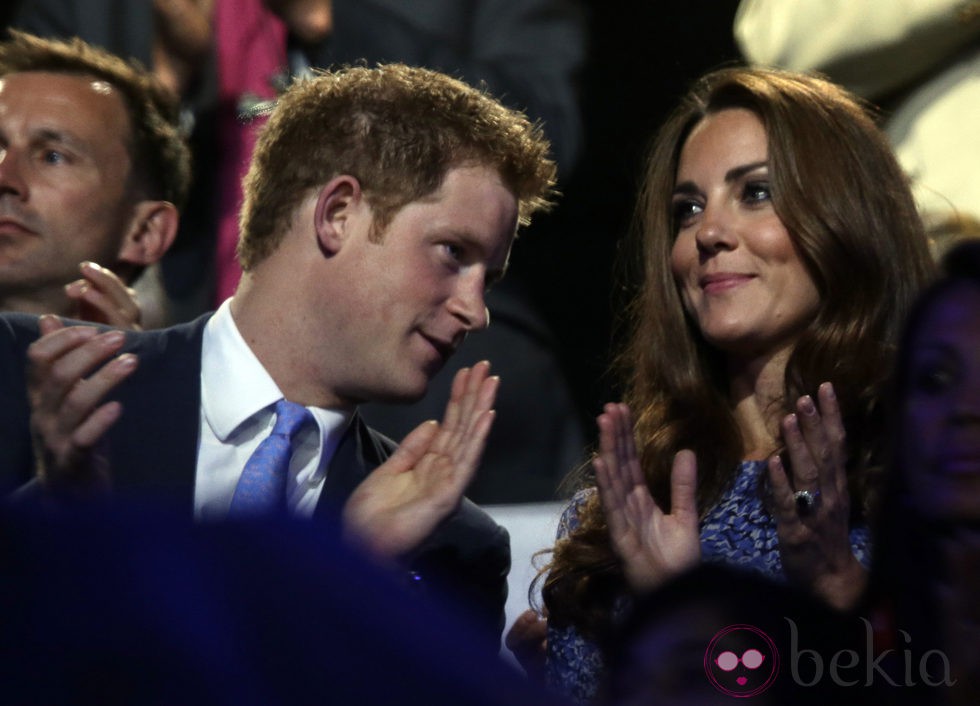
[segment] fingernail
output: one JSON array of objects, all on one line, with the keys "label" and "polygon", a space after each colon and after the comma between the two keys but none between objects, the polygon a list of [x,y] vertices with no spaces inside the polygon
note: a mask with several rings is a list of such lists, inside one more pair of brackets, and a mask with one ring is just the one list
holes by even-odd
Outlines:
[{"label": "fingernail", "polygon": [[39,331],[43,332],[50,329],[58,323],[58,317],[52,314],[44,314],[39,317],[38,324]]},{"label": "fingernail", "polygon": [[834,389],[833,384],[827,381],[824,385],[825,393],[829,399],[835,399],[836,397]]},{"label": "fingernail", "polygon": [[133,369],[136,365],[137,361],[137,356],[129,353],[119,356],[116,360],[117,367],[124,371]]},{"label": "fingernail", "polygon": [[788,439],[795,438],[802,434],[798,417],[795,413],[792,413],[783,418],[782,429],[784,438]]},{"label": "fingernail", "polygon": [[804,414],[811,416],[815,414],[816,410],[813,400],[808,394],[800,399],[799,403],[799,407]]},{"label": "fingernail", "polygon": [[90,261],[85,261],[81,263],[81,269],[90,269],[96,271],[101,271],[103,268],[94,262]]},{"label": "fingernail", "polygon": [[91,339],[98,334],[98,330],[90,326],[79,326],[74,328],[73,335],[85,340]]},{"label": "fingernail", "polygon": [[123,343],[125,339],[125,334],[120,331],[112,331],[104,335],[103,343],[107,346],[114,346]]}]

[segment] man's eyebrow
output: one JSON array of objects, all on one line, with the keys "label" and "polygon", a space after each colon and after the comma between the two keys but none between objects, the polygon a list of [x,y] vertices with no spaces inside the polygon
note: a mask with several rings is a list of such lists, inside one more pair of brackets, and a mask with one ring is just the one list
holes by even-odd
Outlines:
[{"label": "man's eyebrow", "polygon": [[89,145],[87,141],[80,138],[72,133],[67,131],[49,127],[42,127],[33,132],[33,137],[35,141],[49,143],[51,142],[65,145],[72,148],[82,150],[88,149]]}]

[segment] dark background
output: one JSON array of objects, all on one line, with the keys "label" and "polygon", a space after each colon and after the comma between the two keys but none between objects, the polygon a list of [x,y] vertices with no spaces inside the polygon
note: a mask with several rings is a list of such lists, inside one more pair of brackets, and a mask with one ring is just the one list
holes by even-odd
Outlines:
[{"label": "dark background", "polygon": [[696,77],[708,70],[739,58],[730,29],[739,0],[687,0],[683,3],[610,1],[593,0],[589,5],[590,58],[582,76],[585,147],[580,162],[562,190],[563,196],[556,210],[532,226],[515,247],[512,265],[530,285],[532,294],[559,339],[562,360],[586,422],[588,433],[594,433],[593,417],[601,410],[601,404],[617,394],[606,373],[611,351],[612,317],[621,308],[629,286],[615,266],[615,255],[629,226],[646,146],[661,122]]}]

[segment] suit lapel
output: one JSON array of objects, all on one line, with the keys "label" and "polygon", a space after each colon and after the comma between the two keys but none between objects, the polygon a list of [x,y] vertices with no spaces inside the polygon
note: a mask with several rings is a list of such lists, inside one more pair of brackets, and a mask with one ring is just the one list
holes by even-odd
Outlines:
[{"label": "suit lapel", "polygon": [[318,519],[325,519],[338,516],[342,507],[353,491],[369,473],[379,466],[386,459],[387,454],[356,411],[329,464],[321,495],[313,516]]}]

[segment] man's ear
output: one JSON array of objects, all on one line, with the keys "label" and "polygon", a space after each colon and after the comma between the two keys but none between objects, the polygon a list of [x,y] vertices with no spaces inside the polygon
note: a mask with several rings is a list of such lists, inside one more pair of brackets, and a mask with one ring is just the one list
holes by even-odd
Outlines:
[{"label": "man's ear", "polygon": [[314,210],[314,225],[318,243],[322,251],[328,255],[337,254],[343,243],[351,234],[357,219],[369,213],[358,179],[349,175],[340,175],[328,182],[319,192]]},{"label": "man's ear", "polygon": [[179,223],[179,213],[172,202],[145,200],[137,203],[127,232],[117,256],[118,262],[141,266],[148,266],[160,260],[175,240]]}]

